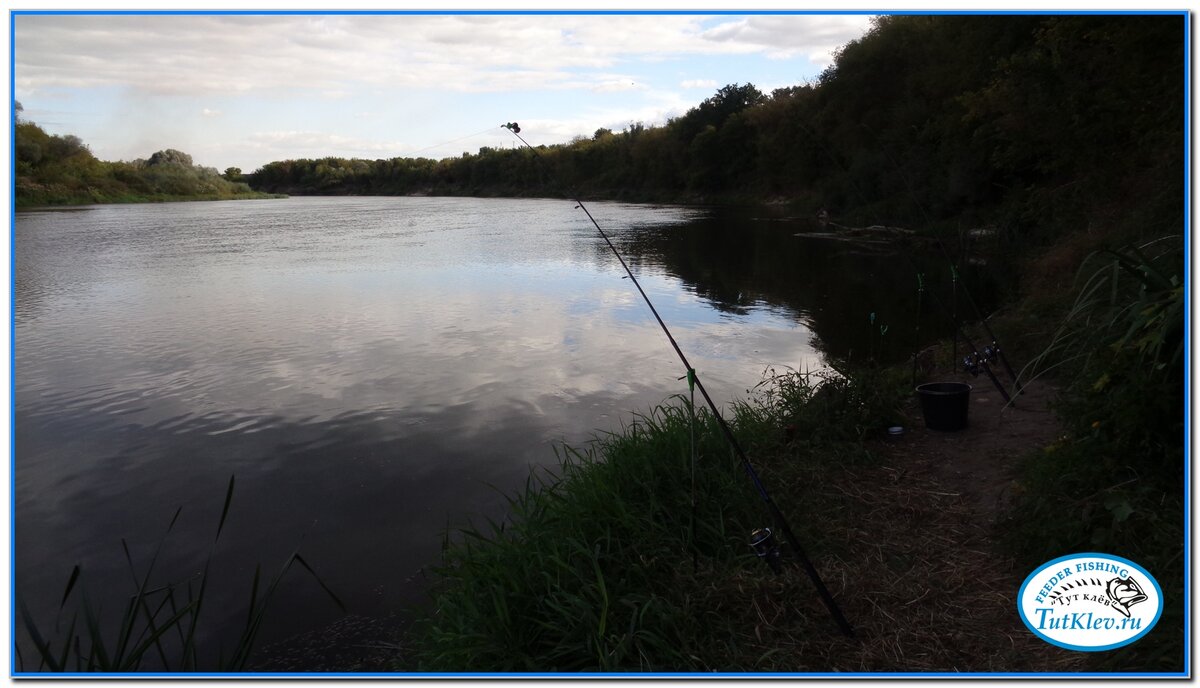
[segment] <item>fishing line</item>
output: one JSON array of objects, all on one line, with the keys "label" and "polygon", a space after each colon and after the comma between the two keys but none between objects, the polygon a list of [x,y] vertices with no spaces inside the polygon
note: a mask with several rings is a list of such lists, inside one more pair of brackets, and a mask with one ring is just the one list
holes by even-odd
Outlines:
[{"label": "fishing line", "polygon": [[[1015,405],[1010,395],[988,365],[990,361],[995,361],[999,353],[998,348],[986,347],[981,351],[966,334],[961,323],[955,320],[955,334],[962,337],[965,344],[971,349],[973,356],[968,356],[964,361],[964,371],[976,375],[980,372],[984,372],[1009,405]],[[923,276],[917,263],[910,252],[901,249],[901,252],[917,273],[919,287],[918,298],[925,292]],[[929,294],[945,315],[951,315],[950,311],[933,290],[929,290]],[[914,359],[914,377],[916,373],[916,363]]]},{"label": "fishing line", "polygon": [[[1024,391],[1016,373],[1015,373],[988,322],[978,307],[964,284],[963,293],[992,342],[990,347],[985,347],[985,354],[990,350],[1000,360],[1008,375],[1013,381],[1017,394],[1021,394]],[[944,256],[950,261],[949,254],[940,238],[934,236]],[[955,275],[957,283],[957,272]]]},{"label": "fishing line", "polygon": [[913,359],[912,380],[911,384],[915,387],[916,383],[918,366],[917,355],[921,345],[920,330],[920,323],[922,312],[922,298],[925,290],[923,273],[917,272],[917,281],[918,285],[916,306],[915,329],[915,333],[914,337],[915,341]]},{"label": "fishing line", "polygon": [[493,131],[494,127],[488,127],[490,128],[478,132],[447,141],[431,145],[417,150],[406,152],[404,156],[410,157],[417,153],[448,145],[484,134]]},{"label": "fishing line", "polygon": [[[964,367],[965,372],[974,372],[979,369],[986,374],[1008,404],[1016,406],[1011,397],[989,366],[988,360],[995,358],[989,349],[985,348],[984,352],[980,351],[966,334],[961,325],[956,322],[956,330],[973,352],[975,357],[967,357]],[[932,290],[930,294],[938,305],[945,311],[945,306]]]},{"label": "fishing line", "polygon": [[[977,358],[999,359],[1008,375],[1013,381],[1017,395],[1023,393],[1023,388],[990,326],[964,283],[961,288],[977,319],[983,326],[992,343],[982,353],[971,344],[969,344]],[[887,147],[883,144],[875,130],[863,122],[860,127],[867,130],[875,140],[877,148],[889,158],[903,180],[907,191],[929,225],[933,224],[932,219],[917,195],[908,176],[899,162]],[[956,329],[954,349],[952,355],[957,368],[957,332],[961,330],[957,312],[959,276],[956,264],[939,235],[932,234],[943,256],[950,265],[953,285],[952,309],[950,313]]]},{"label": "fishing line", "polygon": [[950,267],[952,283],[952,288],[951,311],[950,316],[953,322],[955,329],[954,338],[952,348],[952,360],[953,370],[957,370],[957,364],[958,358],[957,354],[958,332],[960,322],[957,311],[959,275],[958,276],[957,264],[950,260]]},{"label": "fishing line", "polygon": [[[845,635],[854,638],[854,631],[846,619],[780,510],[766,490],[753,466],[689,361],[655,307],[620,253],[591,213],[577,195],[569,194],[576,204],[577,208],[583,211],[619,262],[638,291],[684,366],[689,379],[700,392],[717,422],[724,436],[739,459],[776,524],[783,533],[833,619]],[[516,122],[500,125],[506,129],[542,160],[540,152],[520,136],[520,127]],[[770,529],[761,529],[770,537]],[[755,544],[763,542],[756,539]],[[775,557],[779,556],[776,548]]]},{"label": "fishing line", "polygon": [[[958,273],[955,265],[940,238],[933,235],[950,266],[953,282],[954,310],[947,309],[934,292],[929,291],[941,309],[950,317],[954,327],[953,364],[956,370],[958,365],[957,344],[960,335],[972,351],[973,355],[965,369],[975,375],[980,369],[987,374],[996,388],[1010,405],[1014,402],[991,370],[988,361],[999,357],[1016,386],[1018,395],[1023,391],[993,333],[974,302],[970,300],[978,318],[992,339],[992,344],[981,352],[966,335],[957,316],[957,301]],[[899,162],[882,143],[874,130],[864,123],[860,126],[875,138],[875,146],[889,158],[903,179],[907,191],[929,225],[934,224]],[[868,205],[866,196],[854,181],[849,171],[822,139],[799,119],[794,120],[825,152],[828,157],[844,174],[847,182],[859,197],[865,211]],[[915,269],[918,279],[918,321],[916,327],[919,334],[921,295],[925,292],[923,274],[920,267],[908,251],[901,247],[901,251]],[[917,366],[916,358],[920,344],[918,335],[918,342],[913,354],[913,380],[915,385]],[[876,223],[882,224],[876,214]],[[969,294],[964,286],[964,294]]]}]

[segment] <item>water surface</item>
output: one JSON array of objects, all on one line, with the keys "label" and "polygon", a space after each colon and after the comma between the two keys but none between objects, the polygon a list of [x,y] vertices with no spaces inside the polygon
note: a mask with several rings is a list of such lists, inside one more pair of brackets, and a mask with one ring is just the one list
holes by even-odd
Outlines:
[{"label": "water surface", "polygon": [[[15,228],[16,581],[18,598],[49,619],[73,564],[81,564],[91,591],[128,589],[121,538],[140,562],[146,560],[179,506],[184,510],[167,543],[162,575],[184,580],[213,552],[220,572],[208,623],[213,632],[236,625],[257,563],[271,572],[297,547],[357,615],[386,616],[421,598],[424,567],[436,561],[446,526],[503,514],[503,494],[523,485],[531,466],[554,464],[554,445],[585,440],[686,389],[679,361],[591,222],[568,201],[440,198],[293,198],[284,200],[91,207],[18,213]],[[911,316],[911,270],[893,256],[795,236],[812,228],[804,221],[745,212],[596,202],[588,207],[620,248],[713,396],[724,403],[746,395],[768,366],[818,369],[827,356],[904,355],[912,346],[899,331],[870,340],[869,312],[896,324]],[[342,615],[304,575],[290,575],[271,614],[265,642],[320,626]],[[238,481],[227,530],[213,550],[213,537],[229,476]]]}]

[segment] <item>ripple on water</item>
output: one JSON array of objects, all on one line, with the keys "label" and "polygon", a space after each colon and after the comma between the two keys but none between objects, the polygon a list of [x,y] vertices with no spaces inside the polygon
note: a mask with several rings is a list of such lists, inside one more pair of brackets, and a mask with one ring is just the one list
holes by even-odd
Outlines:
[{"label": "ripple on water", "polygon": [[[284,201],[91,208],[71,213],[19,213],[14,231],[16,340],[15,348],[17,581],[23,600],[53,614],[63,575],[80,556],[91,557],[95,589],[117,589],[128,580],[119,540],[156,542],[164,524],[152,516],[187,507],[174,535],[184,541],[209,543],[229,475],[236,474],[238,488],[221,552],[234,571],[250,571],[304,534],[305,554],[358,607],[397,609],[413,589],[379,600],[368,591],[395,582],[417,562],[435,561],[450,511],[498,516],[506,506],[498,491],[524,484],[530,465],[555,461],[546,444],[614,427],[627,411],[644,410],[679,389],[677,366],[659,333],[590,224],[570,203],[536,200],[303,198]],[[709,349],[693,343],[722,318],[699,292],[691,295],[649,250],[634,266],[683,339],[701,372],[738,357],[739,339],[727,336]],[[598,204],[592,209],[624,248],[639,228],[684,226],[697,213],[681,208]],[[289,633],[314,621],[309,589],[300,589],[281,606],[279,621]],[[798,364],[812,351],[805,337],[777,338],[753,344],[767,356]],[[244,603],[244,584],[224,598],[231,610]],[[710,384],[715,396],[744,386]]]}]

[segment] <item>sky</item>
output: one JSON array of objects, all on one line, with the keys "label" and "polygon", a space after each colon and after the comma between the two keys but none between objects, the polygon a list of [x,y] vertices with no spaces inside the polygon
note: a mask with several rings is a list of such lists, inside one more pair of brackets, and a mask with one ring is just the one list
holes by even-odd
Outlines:
[{"label": "sky", "polygon": [[751,82],[764,92],[810,81],[832,62],[835,50],[869,30],[870,17],[863,14],[664,14],[358,15],[313,13],[260,15],[14,15],[14,91],[26,118],[54,134],[78,135],[100,160],[135,160],[169,147],[184,151],[199,165],[252,171],[271,161],[331,156],[351,158],[446,157],[516,142],[500,125],[516,120],[531,144],[565,143],[603,127],[618,131],[637,121],[652,127],[684,113],[727,84]]}]

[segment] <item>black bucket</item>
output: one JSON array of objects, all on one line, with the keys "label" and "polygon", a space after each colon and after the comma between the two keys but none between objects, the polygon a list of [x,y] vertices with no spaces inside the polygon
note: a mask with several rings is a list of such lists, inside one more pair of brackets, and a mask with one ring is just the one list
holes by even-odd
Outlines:
[{"label": "black bucket", "polygon": [[925,422],[927,428],[940,431],[957,431],[966,428],[968,423],[969,397],[972,386],[966,383],[952,382],[936,382],[919,385],[916,388]]}]

